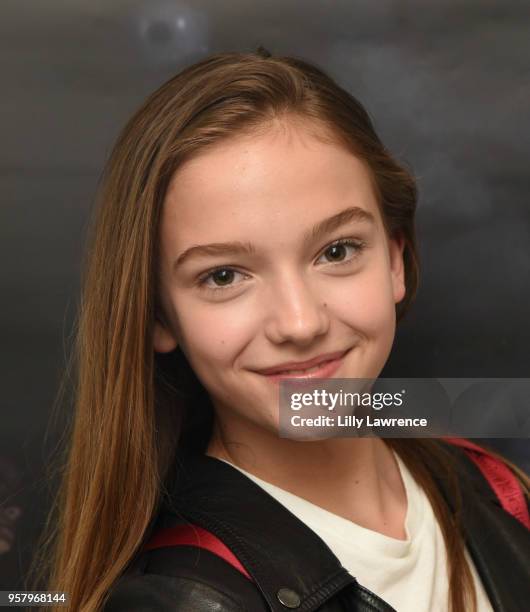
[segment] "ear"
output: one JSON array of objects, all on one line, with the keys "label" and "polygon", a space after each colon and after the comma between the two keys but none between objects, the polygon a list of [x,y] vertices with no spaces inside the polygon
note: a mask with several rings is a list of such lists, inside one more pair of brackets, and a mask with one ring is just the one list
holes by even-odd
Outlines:
[{"label": "ear", "polygon": [[156,317],[153,334],[153,345],[155,352],[164,353],[171,352],[176,348],[178,343],[169,327],[157,319]]},{"label": "ear", "polygon": [[402,234],[399,234],[389,240],[389,254],[393,288],[394,302],[397,303],[401,302],[405,296],[406,292],[405,277],[405,270],[403,254],[405,243]]}]

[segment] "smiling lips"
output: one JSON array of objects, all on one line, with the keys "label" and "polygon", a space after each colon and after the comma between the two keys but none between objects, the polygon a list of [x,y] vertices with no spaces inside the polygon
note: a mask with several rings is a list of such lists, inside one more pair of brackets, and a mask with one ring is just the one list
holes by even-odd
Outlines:
[{"label": "smiling lips", "polygon": [[286,377],[330,377],[342,362],[342,357],[347,353],[349,349],[331,353],[323,354],[309,360],[302,362],[286,362],[273,367],[260,370],[255,370],[260,374],[273,378]]}]

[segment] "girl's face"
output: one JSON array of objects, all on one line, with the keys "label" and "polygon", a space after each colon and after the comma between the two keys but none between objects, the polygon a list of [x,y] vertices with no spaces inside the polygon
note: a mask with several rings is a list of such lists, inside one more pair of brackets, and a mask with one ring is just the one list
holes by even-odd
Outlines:
[{"label": "girl's face", "polygon": [[212,400],[218,418],[227,426],[232,420],[278,432],[278,384],[258,371],[291,361],[302,362],[326,353],[346,352],[333,378],[377,378],[390,354],[395,332],[395,306],[405,295],[402,241],[388,240],[365,165],[339,145],[322,143],[300,122],[288,122],[270,129],[265,135],[238,137],[219,144],[182,165],[173,177],[163,207],[160,230],[162,299],[167,325],[155,324],[154,347],[157,352],[172,351],[178,343]]}]

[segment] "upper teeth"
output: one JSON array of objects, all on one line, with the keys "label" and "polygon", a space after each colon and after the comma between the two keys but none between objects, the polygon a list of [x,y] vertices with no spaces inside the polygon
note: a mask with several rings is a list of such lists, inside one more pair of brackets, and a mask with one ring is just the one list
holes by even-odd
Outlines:
[{"label": "upper teeth", "polygon": [[301,370],[285,370],[278,373],[280,374],[302,374],[312,372],[317,370],[321,368],[324,362],[319,363],[319,364],[307,369]]}]

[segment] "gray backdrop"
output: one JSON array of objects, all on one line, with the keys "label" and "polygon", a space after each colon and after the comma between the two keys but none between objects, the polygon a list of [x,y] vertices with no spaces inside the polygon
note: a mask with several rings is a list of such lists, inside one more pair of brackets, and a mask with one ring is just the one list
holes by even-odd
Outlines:
[{"label": "gray backdrop", "polygon": [[[400,159],[410,164],[418,178],[420,193],[418,225],[423,274],[417,303],[399,331],[394,351],[383,375],[394,376],[481,377],[529,377],[530,219],[528,163],[530,159],[530,3],[516,0],[439,1],[355,0],[326,1],[158,0],[2,0],[0,7],[0,59],[2,71],[0,174],[1,202],[2,315],[1,319],[2,425],[0,432],[0,492],[4,502],[0,516],[0,588],[14,588],[24,571],[47,506],[47,486],[43,475],[55,433],[46,444],[43,437],[67,351],[77,296],[82,239],[100,171],[111,144],[124,122],[151,91],[186,65],[213,52],[254,49],[261,43],[274,54],[296,54],[318,63],[365,104],[383,140]],[[504,451],[530,470],[528,440],[497,441]]]}]

